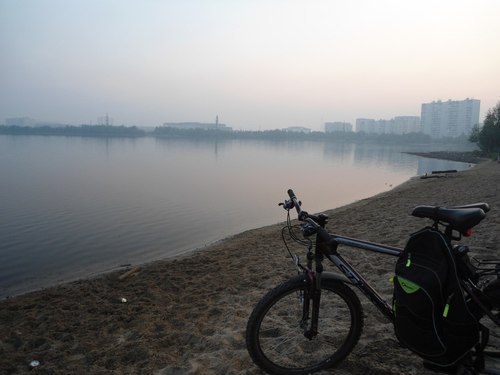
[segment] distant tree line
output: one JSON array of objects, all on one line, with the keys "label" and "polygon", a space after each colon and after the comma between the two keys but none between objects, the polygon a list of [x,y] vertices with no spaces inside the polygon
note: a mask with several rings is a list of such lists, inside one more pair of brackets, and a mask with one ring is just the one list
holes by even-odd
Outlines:
[{"label": "distant tree line", "polygon": [[[152,136],[161,138],[178,139],[213,140],[232,139],[253,140],[289,141],[364,142],[390,144],[425,144],[437,142],[428,135],[421,133],[395,134],[376,134],[360,132],[334,132],[328,133],[315,131],[308,133],[283,130],[248,131],[234,131],[210,129],[182,129],[171,127],[156,127],[151,133],[134,126],[130,127],[103,125],[83,125],[79,126],[49,127],[48,126],[34,127],[8,126],[0,126],[0,134],[27,135],[48,135],[106,137],[135,137]],[[462,143],[468,141],[467,137],[442,140],[440,138],[439,143]]]},{"label": "distant tree line", "polygon": [[477,143],[481,150],[487,154],[500,153],[500,100],[495,107],[489,109],[485,117],[483,125],[481,129],[477,124],[473,129],[469,139],[472,142]]},{"label": "distant tree line", "polygon": [[10,126],[0,126],[0,134],[25,135],[46,135],[79,136],[106,137],[140,137],[145,136],[146,132],[134,126],[130,127],[121,126],[99,125],[83,125],[79,126],[49,127],[50,126],[32,127]]},{"label": "distant tree line", "polygon": [[422,133],[394,134],[375,134],[348,132],[333,132],[329,133],[321,132],[312,132],[308,133],[302,132],[294,132],[283,130],[245,131],[230,131],[210,129],[211,130],[199,129],[182,129],[171,127],[157,127],[153,132],[154,136],[165,138],[216,139],[237,139],[287,141],[336,141],[359,142],[370,142],[394,144],[424,144],[432,141],[430,136]]}]

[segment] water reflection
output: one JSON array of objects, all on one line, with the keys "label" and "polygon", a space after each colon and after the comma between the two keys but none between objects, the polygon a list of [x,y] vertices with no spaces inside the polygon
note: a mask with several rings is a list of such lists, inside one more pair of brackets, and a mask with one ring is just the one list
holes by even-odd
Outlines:
[{"label": "water reflection", "polygon": [[356,145],[352,143],[324,143],[324,153],[325,157],[339,162],[344,163],[353,164],[356,157]]},{"label": "water reflection", "polygon": [[334,143],[218,140],[214,141],[173,140],[149,138],[136,139],[16,136],[0,136],[0,239],[0,296],[17,293],[63,280],[83,277],[128,263],[137,263],[174,255],[244,230],[282,221],[283,213],[276,205],[285,198],[287,188],[294,188],[307,202],[308,210],[315,212],[335,207],[376,194],[400,183],[415,175],[440,168],[461,169],[465,165],[448,164],[401,153],[403,147]]}]

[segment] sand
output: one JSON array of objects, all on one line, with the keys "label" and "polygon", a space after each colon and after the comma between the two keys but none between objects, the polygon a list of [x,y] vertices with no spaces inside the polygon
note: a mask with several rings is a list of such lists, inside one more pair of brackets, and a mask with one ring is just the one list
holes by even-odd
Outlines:
[{"label": "sand", "polygon": [[[245,345],[245,327],[252,308],[268,290],[295,274],[295,269],[287,257],[281,238],[281,223],[236,235],[186,256],[145,265],[91,279],[74,282],[0,301],[0,373],[79,374],[262,374],[248,356]],[[385,193],[327,212],[330,217],[328,229],[335,233],[403,247],[409,234],[428,224],[427,220],[411,217],[411,209],[418,204],[447,206],[483,201],[488,202],[492,209],[487,218],[477,226],[474,236],[461,242],[469,245],[475,255],[496,256],[500,231],[500,163],[484,162],[467,171],[445,175],[441,178],[427,179],[415,178]],[[399,346],[395,338],[391,324],[358,291],[365,313],[365,327],[359,343],[347,359],[335,369],[323,374],[430,374],[422,366],[419,358]],[[395,258],[357,250],[344,250],[343,254],[362,272],[377,290],[390,299],[392,288],[388,280],[393,274]],[[296,191],[306,210],[308,197]],[[32,360],[40,362],[36,368],[29,367]],[[304,250],[296,248],[298,253],[305,254]],[[328,271],[334,269],[325,263]]]}]

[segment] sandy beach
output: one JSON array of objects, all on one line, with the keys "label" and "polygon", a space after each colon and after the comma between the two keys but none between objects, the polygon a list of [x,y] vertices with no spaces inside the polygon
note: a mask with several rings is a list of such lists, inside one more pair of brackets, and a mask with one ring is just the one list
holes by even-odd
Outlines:
[{"label": "sandy beach", "polygon": [[[7,374],[186,374],[262,374],[248,356],[245,345],[245,327],[252,308],[267,291],[296,273],[281,242],[281,223],[242,233],[185,256],[157,262],[0,301],[0,374]],[[463,172],[427,179],[414,178],[388,192],[327,212],[330,218],[328,228],[332,232],[400,247],[404,246],[409,234],[428,224],[427,220],[411,217],[412,207],[421,204],[449,206],[485,201],[491,205],[491,211],[485,220],[477,226],[472,237],[461,241],[470,246],[473,254],[483,257],[496,256],[500,234],[500,164],[488,161]],[[392,374],[432,374],[422,367],[420,359],[398,345],[391,324],[358,292],[366,315],[364,330],[357,347],[342,364],[323,374]],[[395,258],[346,248],[343,253],[384,296],[391,298],[392,286],[388,280],[393,274]],[[296,191],[307,211],[308,197]],[[32,360],[38,360],[39,366],[29,367]],[[297,247],[296,252],[303,255],[306,251]],[[283,186],[283,199],[287,189],[294,186]],[[328,271],[334,269],[325,263]]]}]

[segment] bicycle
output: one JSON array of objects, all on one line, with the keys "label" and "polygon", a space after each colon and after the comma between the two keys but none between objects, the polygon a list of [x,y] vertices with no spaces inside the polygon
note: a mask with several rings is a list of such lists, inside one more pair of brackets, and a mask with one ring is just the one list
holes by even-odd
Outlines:
[{"label": "bicycle", "polygon": [[[288,192],[289,199],[280,204],[287,212],[287,221],[282,234],[287,230],[293,240],[307,247],[306,264],[302,264],[299,257],[291,253],[283,234],[283,240],[299,273],[268,292],[256,305],[249,318],[246,330],[246,345],[253,362],[267,373],[280,375],[297,374],[308,374],[334,367],[347,357],[359,340],[363,326],[363,312],[361,302],[351,287],[356,287],[389,321],[394,322],[395,314],[392,307],[339,252],[339,245],[357,248],[399,258],[403,249],[330,233],[325,228],[329,218],[324,214],[312,215],[301,209],[301,203],[290,188]],[[469,304],[478,316],[478,320],[484,316],[490,320],[493,327],[500,327],[500,259],[482,260],[468,257],[468,246],[452,245],[462,267],[474,273],[474,277],[462,276],[460,282]],[[418,206],[412,211],[413,216],[431,219],[435,228],[439,228],[447,239],[457,241],[470,233],[456,228],[471,228],[479,223],[490,209],[486,202],[457,207],[441,208],[430,206]],[[480,370],[490,374],[500,374],[494,370],[484,369],[484,353],[497,358],[500,353],[485,350],[489,333],[485,330],[481,332],[481,343],[452,371],[473,374]],[[294,208],[297,212],[303,239],[297,237],[289,214]],[[323,262],[325,258],[335,265],[341,273],[323,272]],[[446,370],[430,366],[432,370]]]}]

